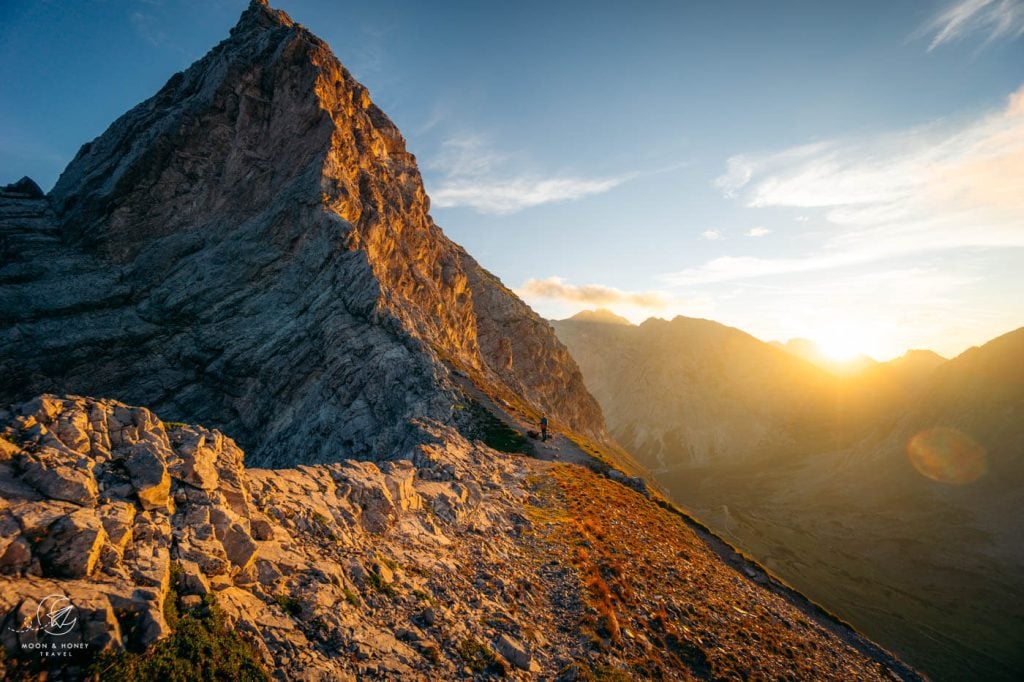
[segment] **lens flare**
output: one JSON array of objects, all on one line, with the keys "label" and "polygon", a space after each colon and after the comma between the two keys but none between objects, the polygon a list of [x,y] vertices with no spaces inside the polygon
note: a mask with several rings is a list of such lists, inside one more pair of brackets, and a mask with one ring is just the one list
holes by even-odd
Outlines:
[{"label": "lens flare", "polygon": [[913,465],[919,473],[938,482],[962,485],[970,483],[981,477],[988,470],[985,450],[969,436],[958,430],[946,427],[938,427],[920,432],[911,438],[907,445],[907,453]]}]

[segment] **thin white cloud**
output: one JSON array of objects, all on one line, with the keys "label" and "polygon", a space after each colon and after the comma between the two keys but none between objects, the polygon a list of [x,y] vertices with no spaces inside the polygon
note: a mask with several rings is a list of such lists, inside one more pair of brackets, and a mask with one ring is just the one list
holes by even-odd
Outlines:
[{"label": "thin white cloud", "polygon": [[441,208],[468,207],[487,214],[509,214],[539,205],[580,199],[589,196],[604,193],[633,178],[635,174],[606,177],[581,177],[570,175],[547,176],[509,170],[514,166],[522,165],[514,155],[496,151],[485,136],[475,134],[461,134],[443,141],[440,154],[425,166],[441,176],[440,187],[430,192],[432,205]]},{"label": "thin white cloud", "polygon": [[737,196],[739,190],[748,184],[755,174],[763,171],[765,163],[770,160],[776,163],[785,163],[817,155],[828,148],[831,143],[824,142],[808,144],[796,147],[778,153],[768,158],[760,158],[748,155],[737,155],[728,159],[726,172],[714,181],[714,185],[720,189],[726,197],[731,198]]},{"label": "thin white cloud", "polygon": [[773,258],[769,259],[747,256],[725,256],[713,259],[701,266],[663,275],[661,279],[671,286],[691,286],[785,274],[825,270],[867,262],[874,258],[866,254],[838,255],[829,256],[811,255],[788,258]]},{"label": "thin white cloud", "polygon": [[722,239],[722,235],[720,231],[714,229],[710,229],[702,232],[700,237],[705,240],[713,241]]},{"label": "thin white cloud", "polygon": [[747,312],[736,320],[744,329],[762,338],[816,337],[833,328],[855,328],[865,344],[861,350],[881,361],[900,355],[909,348],[928,347],[951,357],[966,347],[1006,331],[1006,315],[975,303],[982,277],[967,264],[961,262],[958,268],[931,265],[884,267],[876,270],[832,274],[828,277],[803,276],[795,281],[768,285],[748,283],[736,284],[740,301],[757,309],[757,323],[751,323]]},{"label": "thin white cloud", "polygon": [[746,236],[756,238],[762,237],[769,234],[773,231],[769,229],[762,226],[758,226],[750,229],[745,234]]},{"label": "thin white cloud", "polygon": [[448,137],[442,142],[440,152],[426,164],[426,168],[442,172],[447,179],[476,178],[494,173],[501,165],[510,159],[509,155],[497,152],[485,136],[475,133],[464,133]]},{"label": "thin white cloud", "polygon": [[537,298],[556,299],[567,302],[598,306],[624,305],[652,309],[664,309],[668,303],[668,297],[662,292],[657,291],[635,292],[625,291],[612,287],[597,284],[581,285],[574,285],[566,283],[563,278],[555,276],[542,279],[529,279],[514,292],[522,298]]},{"label": "thin white cloud", "polygon": [[151,14],[139,11],[135,11],[130,14],[130,20],[137,34],[144,40],[154,47],[159,47],[165,43],[167,39],[166,33],[160,27],[159,19]]},{"label": "thin white cloud", "polygon": [[819,143],[767,155],[740,155],[729,160],[726,172],[716,183],[726,195],[740,199],[750,207],[824,208],[829,235],[822,247],[797,256],[780,258],[726,257],[664,277],[672,284],[688,285],[842,267],[914,253],[969,248],[1024,248],[1024,91],[1023,87],[1011,95],[1007,107],[955,125],[940,124],[864,139]]},{"label": "thin white cloud", "polygon": [[1001,39],[1013,39],[1024,35],[1024,0],[960,0],[942,11],[918,30],[917,36],[931,36],[928,52],[944,44],[960,41],[973,34],[984,35],[986,44]]},{"label": "thin white cloud", "polygon": [[473,208],[483,213],[498,214],[508,214],[544,204],[578,199],[591,195],[604,193],[622,183],[626,178],[587,179],[567,177],[546,179],[534,177],[523,177],[492,181],[449,181],[432,194],[432,205],[442,208],[463,206]]}]

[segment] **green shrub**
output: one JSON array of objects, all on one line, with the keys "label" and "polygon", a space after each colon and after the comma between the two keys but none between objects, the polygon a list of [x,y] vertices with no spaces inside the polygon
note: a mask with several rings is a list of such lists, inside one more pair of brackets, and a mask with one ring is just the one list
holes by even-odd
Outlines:
[{"label": "green shrub", "polygon": [[501,452],[534,455],[535,451],[533,444],[527,437],[498,418],[478,402],[473,401],[468,404],[470,416],[469,436],[483,441],[485,445]]},{"label": "green shrub", "polygon": [[192,680],[231,680],[235,682],[246,682],[270,680],[254,647],[237,632],[228,628],[225,618],[212,593],[205,596],[201,606],[188,612],[181,612],[176,580],[172,580],[172,587],[165,603],[165,617],[173,629],[171,636],[158,642],[141,652],[123,651],[101,653],[89,666],[88,673],[97,679],[114,682],[158,679],[162,682],[184,682]]},{"label": "green shrub", "polygon": [[456,649],[466,666],[476,673],[490,673],[504,676],[508,672],[503,661],[496,656],[489,648],[474,638],[470,637],[461,641]]},{"label": "green shrub", "polygon": [[385,582],[383,578],[376,572],[371,571],[367,573],[367,581],[376,591],[393,598],[397,597],[398,593],[396,589],[392,584]]},{"label": "green shrub", "polygon": [[301,614],[302,610],[301,602],[296,598],[294,596],[282,594],[278,594],[273,597],[275,602],[284,612],[290,616],[295,617]]}]

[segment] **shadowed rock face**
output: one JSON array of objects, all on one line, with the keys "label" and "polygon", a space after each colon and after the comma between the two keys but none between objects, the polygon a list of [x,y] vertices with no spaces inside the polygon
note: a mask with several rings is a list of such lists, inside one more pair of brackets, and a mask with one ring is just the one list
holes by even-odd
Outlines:
[{"label": "shadowed rock face", "polygon": [[449,372],[459,370],[492,395],[514,394],[567,427],[599,440],[606,439],[601,411],[585,389],[575,364],[548,326],[434,225],[418,169],[398,130],[321,41],[284,14],[254,1],[226,40],[80,150],[46,200],[28,197],[0,198],[0,341],[0,402],[17,401],[46,390],[107,395],[160,410],[169,417],[201,421],[237,435],[257,464],[287,464],[297,461],[333,461],[349,456],[374,457],[417,442],[415,419],[458,423],[457,397]]}]

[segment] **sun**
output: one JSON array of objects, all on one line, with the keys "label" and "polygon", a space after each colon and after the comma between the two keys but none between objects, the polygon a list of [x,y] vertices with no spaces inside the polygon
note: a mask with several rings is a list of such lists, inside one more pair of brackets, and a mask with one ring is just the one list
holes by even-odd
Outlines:
[{"label": "sun", "polygon": [[820,353],[831,360],[839,362],[850,361],[861,355],[873,355],[877,344],[877,339],[872,330],[864,326],[850,323],[837,323],[824,328],[811,339],[816,343]]}]

